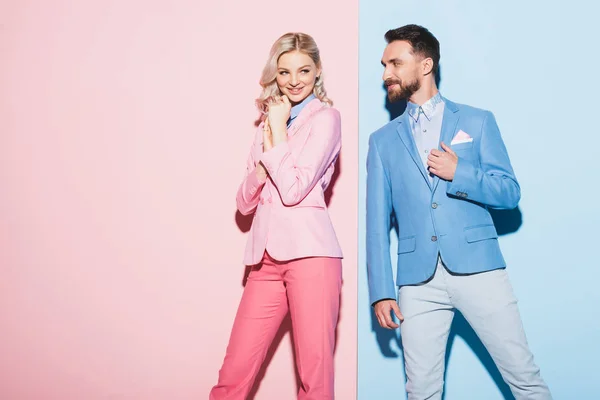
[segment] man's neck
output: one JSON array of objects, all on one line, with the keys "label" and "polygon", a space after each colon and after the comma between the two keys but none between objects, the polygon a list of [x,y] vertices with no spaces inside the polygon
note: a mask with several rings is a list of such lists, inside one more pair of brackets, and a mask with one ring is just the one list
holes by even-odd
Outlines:
[{"label": "man's neck", "polygon": [[409,98],[409,101],[421,106],[433,97],[439,92],[435,84],[427,86],[423,86]]}]

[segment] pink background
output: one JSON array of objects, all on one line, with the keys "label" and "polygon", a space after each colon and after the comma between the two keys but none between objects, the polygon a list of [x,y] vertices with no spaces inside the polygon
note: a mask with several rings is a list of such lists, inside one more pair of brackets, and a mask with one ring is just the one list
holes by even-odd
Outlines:
[{"label": "pink background", "polygon": [[[257,115],[252,102],[259,92],[258,80],[272,42],[284,32],[299,30],[312,34],[322,50],[327,88],[343,118],[343,148],[340,174],[333,190],[330,211],[345,253],[343,303],[336,357],[338,399],[355,399],[356,337],[357,151],[357,50],[358,2],[309,0],[283,5],[275,0],[224,2],[210,1],[0,1],[0,398],[10,400],[203,399],[216,381],[240,295],[245,268],[241,263],[248,221],[235,216],[235,193],[242,177]],[[286,330],[257,390],[259,400],[294,399],[296,388],[291,344]]]}]

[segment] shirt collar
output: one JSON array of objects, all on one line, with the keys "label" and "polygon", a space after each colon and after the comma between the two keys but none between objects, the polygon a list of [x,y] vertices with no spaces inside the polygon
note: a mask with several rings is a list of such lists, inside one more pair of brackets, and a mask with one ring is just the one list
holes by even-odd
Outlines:
[{"label": "shirt collar", "polygon": [[431,120],[439,104],[443,103],[443,99],[440,93],[438,93],[422,105],[420,106],[412,102],[408,102],[407,107],[408,114],[413,118],[415,122],[418,122],[419,117],[422,113],[428,119],[426,120]]},{"label": "shirt collar", "polygon": [[313,94],[311,94],[298,104],[292,107],[290,113],[290,122],[298,116],[303,108],[311,101],[317,97]]}]

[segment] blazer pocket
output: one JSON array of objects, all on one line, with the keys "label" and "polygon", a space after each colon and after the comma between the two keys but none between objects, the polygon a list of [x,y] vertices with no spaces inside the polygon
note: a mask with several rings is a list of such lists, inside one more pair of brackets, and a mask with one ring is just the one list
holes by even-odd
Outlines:
[{"label": "blazer pocket", "polygon": [[305,198],[303,198],[301,202],[291,207],[293,208],[308,208],[325,209],[326,207],[325,199],[321,193],[319,193],[319,188],[315,187],[311,192],[307,194]]},{"label": "blazer pocket", "polygon": [[399,238],[398,245],[398,254],[407,253],[415,251],[416,247],[416,240],[415,236],[406,236],[408,237]]},{"label": "blazer pocket", "polygon": [[324,203],[323,201],[323,205],[318,199],[314,198],[306,198],[299,203],[291,207],[294,208],[309,208],[324,209],[326,208]]},{"label": "blazer pocket", "polygon": [[294,206],[291,208],[298,209],[308,208],[319,209],[324,210],[325,208],[326,207],[318,204],[304,204],[300,203],[300,204]]},{"label": "blazer pocket", "polygon": [[452,150],[456,151],[467,150],[472,149],[473,145],[473,141],[469,142],[452,145],[451,146]]},{"label": "blazer pocket", "polygon": [[464,230],[466,241],[469,243],[490,239],[494,239],[498,238],[498,235],[494,225],[492,224],[488,224],[484,225],[478,225],[465,228]]}]

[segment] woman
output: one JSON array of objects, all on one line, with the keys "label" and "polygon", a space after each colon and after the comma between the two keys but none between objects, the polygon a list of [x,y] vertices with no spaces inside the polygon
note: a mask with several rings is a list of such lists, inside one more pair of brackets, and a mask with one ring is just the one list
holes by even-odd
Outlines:
[{"label": "woman", "polygon": [[269,347],[285,315],[290,312],[292,323],[297,367],[301,382],[298,399],[334,399],[333,355],[341,285],[341,250],[326,207],[324,192],[330,182],[341,146],[340,113],[333,108],[324,88],[319,51],[312,37],[301,33],[288,33],[279,38],[273,45],[261,79],[262,93],[256,103],[263,115],[247,163],[247,173],[237,193],[237,207],[243,215],[255,213],[246,248],[244,263],[252,266],[236,317],[218,383],[210,392],[210,400],[244,400],[250,391]]}]

